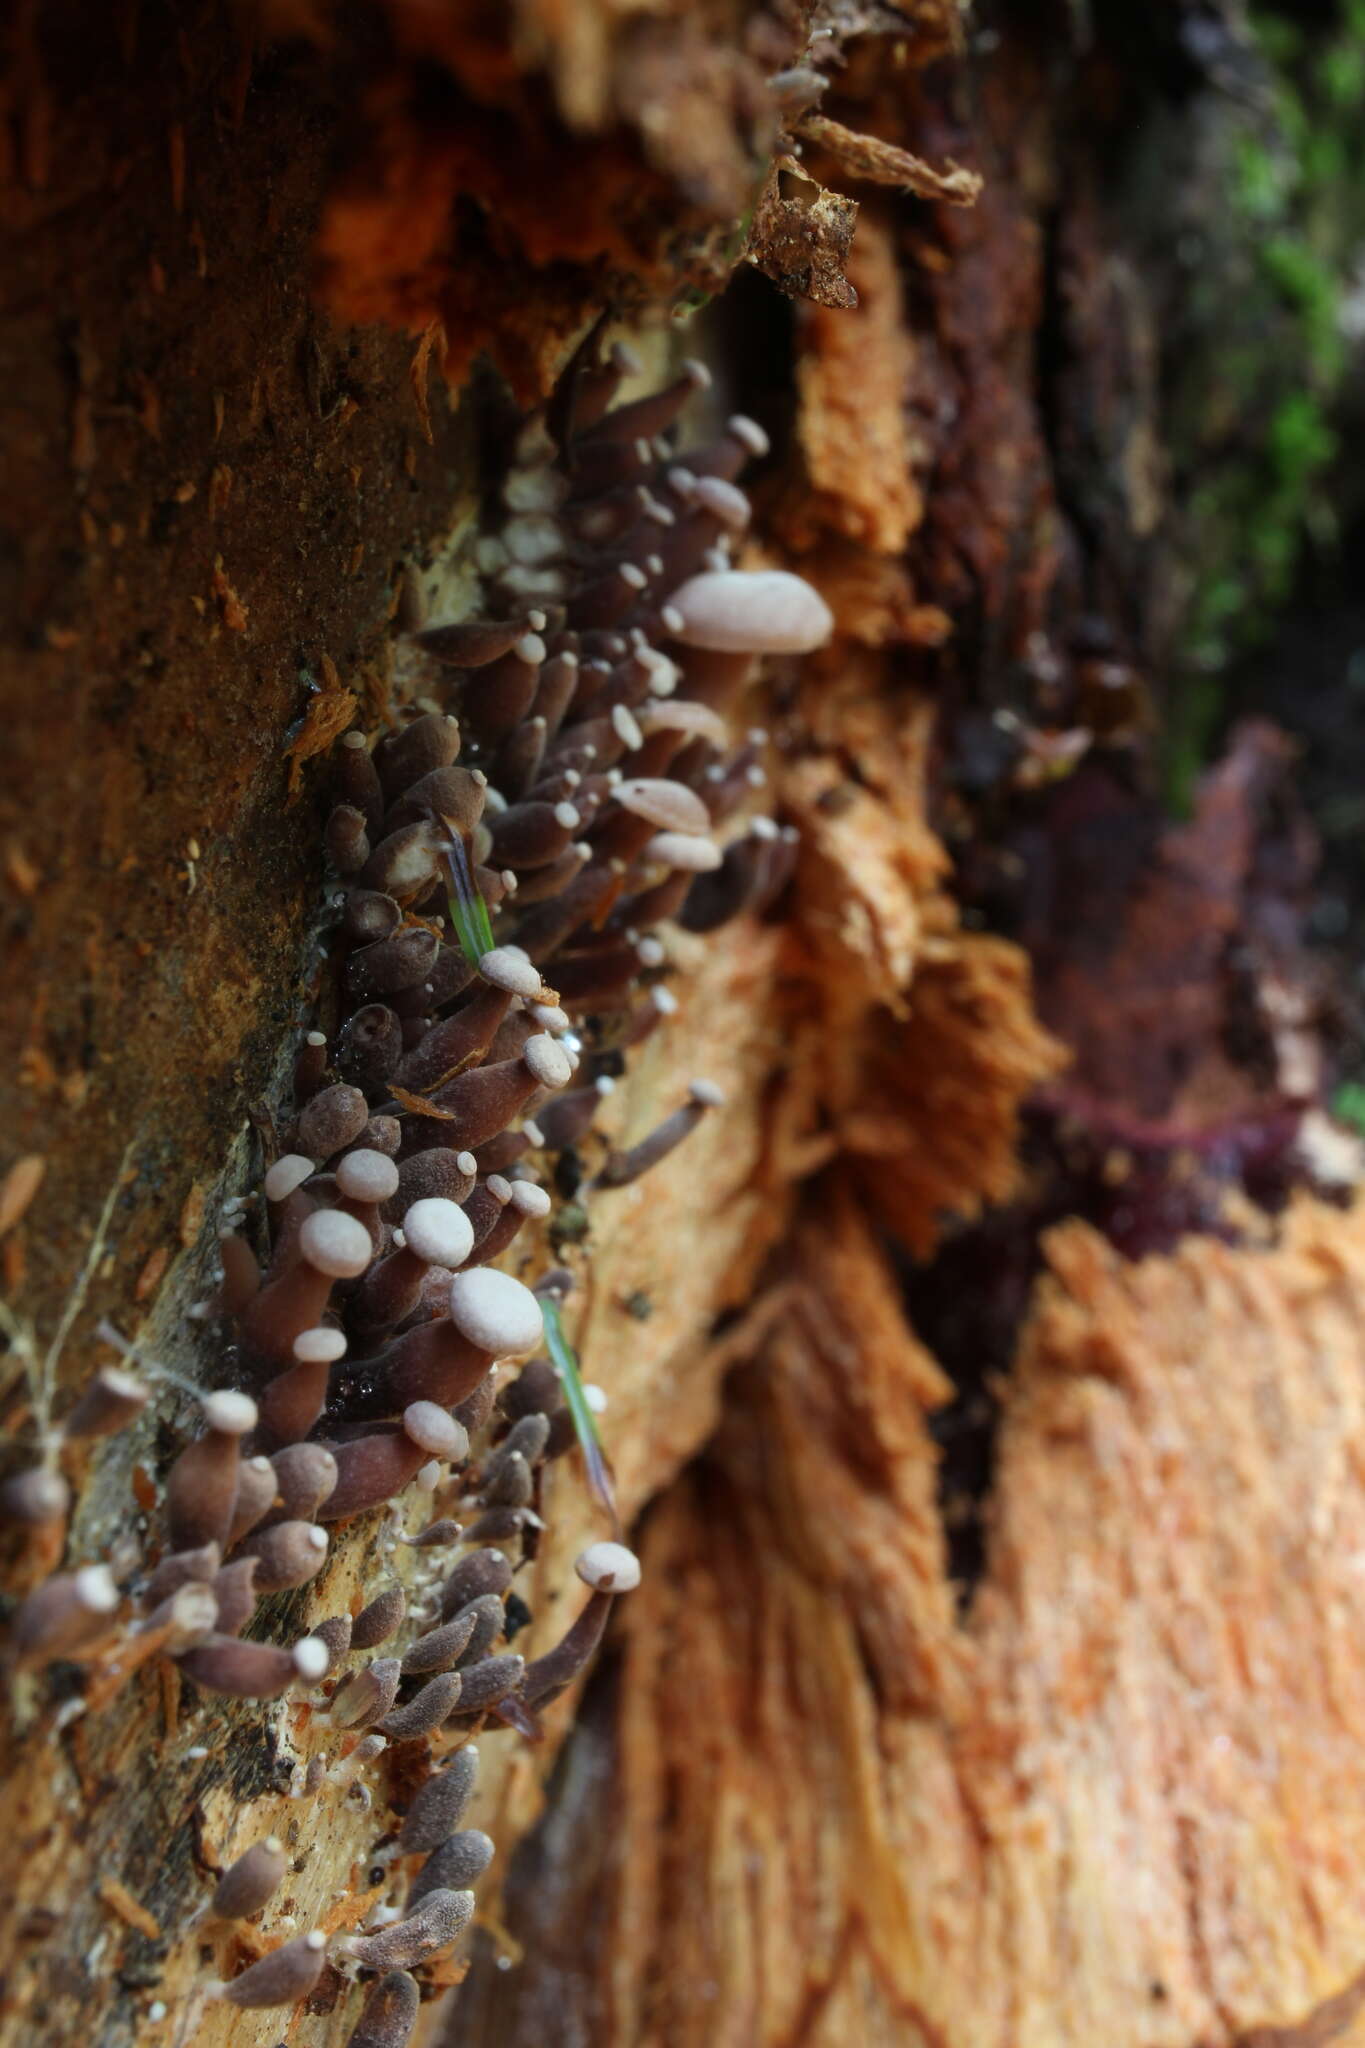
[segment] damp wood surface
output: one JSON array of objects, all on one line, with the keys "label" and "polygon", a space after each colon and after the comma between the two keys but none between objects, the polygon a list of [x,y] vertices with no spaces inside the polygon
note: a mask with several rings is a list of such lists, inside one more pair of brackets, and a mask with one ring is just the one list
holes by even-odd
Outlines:
[{"label": "damp wood surface", "polygon": [[[738,294],[703,314],[695,345],[743,396],[763,347],[791,352],[751,560],[799,566],[835,610],[835,646],[745,708],[774,733],[772,808],[801,829],[800,871],[783,920],[668,938],[682,1009],[647,1045],[591,1143],[631,1142],[705,1074],[728,1104],[640,1185],[594,1197],[569,1320],[646,1569],[596,1672],[547,1714],[545,1743],[490,1733],[472,1822],[496,1838],[465,1981],[423,2012],[422,2048],[849,2048],[1294,2048],[1365,2040],[1359,1721],[1365,1232],[1359,1212],[1300,1200],[1275,1238],[1234,1250],[1205,1237],[1131,1264],[1080,1221],[1054,1229],[1009,1360],[979,1582],[954,1584],[935,1423],[956,1390],[903,1312],[901,1263],[1018,1196],[1020,1108],[1064,1073],[1080,1000],[1039,1013],[1025,951],[961,918],[948,881],[981,854],[941,790],[946,710],[1009,705],[1021,663],[1060,613],[1117,619],[1142,683],[1170,641],[1169,568],[1179,548],[1159,411],[1160,266],[1098,176],[1125,87],[1102,42],[1090,69],[1033,23],[1006,23],[995,63],[977,69],[955,5],[820,8],[847,70],[780,176],[773,115],[756,88],[784,45],[742,6],[519,5],[504,12],[274,0],[258,8],[21,8],[11,54],[0,424],[7,456],[0,681],[12,754],[0,801],[6,928],[0,1104],[15,1221],[0,1241],[6,1293],[49,1336],[112,1189],[112,1226],[63,1382],[82,1379],[100,1311],[201,1382],[216,1369],[182,1317],[212,1263],[218,1199],[259,1172],[247,1114],[270,1094],[307,1007],[324,770],[303,756],[383,701],[400,567],[468,516],[511,400],[447,401],[482,351],[526,404],[601,303],[706,302],[743,258]],[[290,1799],[294,1767],[336,1747],[304,1702],[224,1709],[151,1663],[96,1712],[56,1723],[21,1687],[6,1730],[0,2042],[341,2048],[355,1993],[296,2014],[231,2012],[203,1994],[293,1927],[347,1928],[367,1911],[375,1819],[330,1790]],[[537,1654],[577,1608],[572,1556],[602,1525],[573,1459],[550,1471],[546,1540],[520,1584]],[[190,1411],[172,1407],[96,1460],[72,1536],[82,1557],[113,1541]],[[193,1920],[218,1864],[273,1830],[294,1866],[265,1919],[232,1932]],[[399,1565],[363,1524],[306,1591],[275,1603],[280,1638],[363,1603]],[[5,1425],[30,1424],[29,1390],[7,1359]]]}]

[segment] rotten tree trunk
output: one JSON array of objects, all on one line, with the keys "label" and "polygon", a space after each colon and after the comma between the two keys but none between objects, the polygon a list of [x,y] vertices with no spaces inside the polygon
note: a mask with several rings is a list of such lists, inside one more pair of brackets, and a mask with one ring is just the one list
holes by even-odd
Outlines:
[{"label": "rotten tree trunk", "polygon": [[[646,1182],[594,1200],[572,1321],[646,1573],[587,1687],[550,1710],[542,1747],[492,1732],[473,1821],[497,1841],[464,1984],[422,2016],[420,2039],[472,2048],[689,2048],[693,2045],[1209,2048],[1363,2039],[1357,1716],[1365,1251],[1358,1214],[1301,1199],[1275,1224],[1156,1153],[1176,1222],[1140,1264],[1078,1220],[1077,1127],[1099,1185],[1131,1132],[1263,1127],[1285,1037],[1240,1054],[1221,964],[1235,935],[1266,985],[1299,965],[1266,931],[1260,814],[1282,796],[1270,742],[1246,743],[1179,844],[1132,795],[1186,576],[1212,575],[1166,486],[1190,456],[1165,405],[1161,351],[1173,259],[1149,235],[1187,164],[1181,145],[1152,198],[1140,114],[1176,100],[1185,139],[1228,117],[1164,11],[1134,43],[1106,9],[1090,45],[1068,23],[1002,21],[972,45],[955,5],[784,9],[517,5],[496,21],[398,0],[345,10],[275,0],[259,8],[16,10],[4,206],[14,248],[0,326],[8,579],[0,663],[14,757],[0,827],[10,904],[0,1245],[11,1309],[49,1342],[112,1197],[58,1386],[84,1381],[102,1313],[200,1385],[223,1373],[182,1312],[208,1286],[223,1198],[260,1178],[248,1119],[278,1098],[313,980],[323,751],[387,700],[405,591],[475,602],[457,540],[504,470],[516,425],[601,307],[635,319],[661,364],[660,310],[688,311],[742,273],[688,340],[717,370],[716,420],[741,404],[777,434],[749,559],[801,567],[835,611],[834,647],[773,674],[744,714],[772,731],[764,806],[801,831],[800,867],[778,917],[668,941],[682,1006],[613,1095],[602,1141],[629,1142],[705,1073],[729,1105]],[[114,1698],[17,1686],[0,1814],[13,1854],[1,1928],[0,2042],[274,2044],[289,2017],[203,2005],[204,1988],[299,1926],[353,1927],[374,1901],[375,1820],[339,1798],[290,1798],[309,1759],[336,1750],[307,1703],[223,1709],[152,1662]],[[68,1560],[105,1554],[150,1503],[174,1441],[171,1403],[129,1440],[77,1461]],[[535,1655],[561,1634],[575,1553],[601,1522],[574,1466],[550,1475],[545,1542],[519,1583]],[[234,1931],[196,1920],[214,1865],[273,1830],[294,1860],[275,1918]],[[362,1603],[392,1563],[366,1522],[337,1544],[324,1579],[278,1603],[278,1635]],[[993,1467],[965,1484],[944,1415],[1000,1397]],[[338,1990],[296,2024],[304,2048],[345,2041],[357,1999]],[[763,79],[817,59],[836,75],[816,118]],[[43,1407],[12,1356],[5,1424],[29,1457]],[[1157,1043],[1185,1078],[1178,1100],[1138,1101]],[[963,1368],[952,1311],[1005,1319]],[[1020,1108],[1037,1089],[1044,1135],[1020,1177]],[[1199,1019],[1167,999],[1174,930]],[[1078,732],[1099,756],[1051,805]],[[57,1561],[10,1545],[9,1591]],[[1008,1300],[996,1290],[997,1224],[1018,1253]]]}]

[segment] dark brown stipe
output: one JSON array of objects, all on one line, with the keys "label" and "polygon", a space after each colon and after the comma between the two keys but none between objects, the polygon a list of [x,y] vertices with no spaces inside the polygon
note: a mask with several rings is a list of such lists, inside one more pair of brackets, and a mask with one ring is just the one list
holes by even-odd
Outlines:
[{"label": "dark brown stipe", "polygon": [[456,1714],[460,1720],[486,1712],[521,1686],[525,1671],[525,1660],[517,1653],[507,1653],[488,1657],[456,1674],[462,1677],[462,1688]]},{"label": "dark brown stipe", "polygon": [[330,1721],[343,1728],[369,1726],[387,1714],[396,1700],[401,1674],[401,1662],[395,1658],[377,1659],[349,1676],[334,1695],[328,1709]]},{"label": "dark brown stipe", "polygon": [[404,1676],[453,1669],[467,1649],[478,1618],[473,1609],[467,1609],[452,1621],[418,1638],[404,1655],[402,1662]]},{"label": "dark brown stipe", "polygon": [[384,809],[383,791],[363,734],[359,732],[344,734],[336,760],[336,789],[340,801],[358,810],[365,820],[367,829],[373,832],[382,824]]},{"label": "dark brown stipe", "polygon": [[61,1657],[74,1657],[109,1633],[120,1599],[118,1588],[106,1566],[96,1564],[51,1576],[22,1601],[11,1622],[10,1645],[19,1667],[38,1667]]},{"label": "dark brown stipe", "polygon": [[257,1425],[257,1407],[246,1395],[228,1392],[206,1395],[200,1403],[208,1427],[204,1435],[186,1447],[169,1470],[166,1485],[167,1527],[173,1549],[187,1550],[213,1541],[224,1547],[230,1531],[238,1484],[241,1439]]},{"label": "dark brown stipe", "polygon": [[625,1152],[615,1151],[610,1154],[598,1178],[598,1185],[606,1188],[623,1187],[638,1178],[665,1157],[695,1129],[709,1109],[720,1106],[723,1101],[722,1093],[707,1081],[693,1082],[689,1102],[663,1121],[650,1135]]},{"label": "dark brown stipe", "polygon": [[328,1541],[325,1530],[316,1524],[299,1520],[281,1522],[269,1528],[253,1532],[242,1545],[242,1554],[255,1558],[258,1565],[257,1590],[263,1595],[302,1585],[314,1578],[327,1559]]},{"label": "dark brown stipe", "polygon": [[414,642],[441,663],[461,669],[482,667],[506,654],[527,631],[525,619],[503,622],[475,620],[428,627],[413,635]]},{"label": "dark brown stipe", "polygon": [[63,1435],[75,1439],[97,1438],[117,1433],[137,1419],[146,1406],[151,1390],[148,1384],[132,1373],[118,1367],[106,1366],[99,1369],[63,1422]]},{"label": "dark brown stipe", "polygon": [[212,1994],[245,2009],[282,2008],[300,2003],[316,1986],[325,1961],[326,1937],[321,1931],[314,1931],[288,1942],[264,1957],[230,1982],[216,1986]]},{"label": "dark brown stipe", "polygon": [[406,1595],[402,1586],[396,1585],[385,1590],[368,1603],[354,1619],[350,1634],[350,1647],[360,1650],[371,1649],[389,1639],[399,1628],[406,1612]]},{"label": "dark brown stipe", "polygon": [[254,1616],[258,1594],[256,1579],[259,1566],[256,1557],[246,1557],[234,1561],[217,1572],[212,1581],[212,1589],[217,1606],[216,1630],[220,1635],[237,1636]]},{"label": "dark brown stipe", "polygon": [[[338,1474],[334,1458],[322,1445],[301,1442],[290,1445],[274,1454],[271,1460],[280,1504],[267,1519],[266,1527],[276,1522],[308,1520],[336,1486]],[[251,1550],[254,1546],[249,1542],[244,1548]]]},{"label": "dark brown stipe", "polygon": [[340,1944],[342,1952],[363,1968],[381,1970],[414,1968],[452,1944],[473,1917],[474,1899],[470,1890],[430,1892],[418,1913],[368,1936],[351,1936]]},{"label": "dark brown stipe", "polygon": [[[490,1596],[502,1597],[511,1587],[513,1576],[511,1563],[497,1548],[474,1551],[457,1565],[446,1580],[442,1598],[442,1617],[447,1621],[472,1604]],[[500,1621],[488,1641],[494,1641]]]},{"label": "dark brown stipe", "polygon": [[183,1673],[203,1690],[241,1698],[274,1698],[298,1680],[311,1682],[326,1669],[326,1648],[306,1639],[290,1651],[268,1644],[241,1641],[218,1633],[176,1659]]},{"label": "dark brown stipe", "polygon": [[407,2048],[415,2029],[421,2006],[420,1991],[415,1979],[404,1970],[389,1970],[370,1990],[358,2021],[348,2038],[345,2048]]},{"label": "dark brown stipe", "polygon": [[374,752],[374,763],[386,802],[391,804],[416,781],[433,770],[449,766],[459,757],[460,735],[458,722],[449,714],[429,713],[417,718],[400,731],[380,741]]},{"label": "dark brown stipe", "polygon": [[469,1744],[460,1750],[445,1769],[431,1774],[417,1791],[398,1835],[398,1847],[401,1854],[425,1853],[437,1848],[457,1831],[477,1782],[479,1753],[475,1745]]},{"label": "dark brown stipe", "polygon": [[261,1910],[275,1894],[289,1867],[289,1859],[279,1838],[270,1835],[245,1851],[222,1873],[207,1908],[212,1917],[223,1919],[245,1918]]},{"label": "dark brown stipe", "polygon": [[229,1549],[251,1529],[255,1527],[275,1505],[277,1484],[275,1470],[269,1459],[260,1453],[240,1462],[237,1478],[237,1486],[228,1538]]},{"label": "dark brown stipe", "polygon": [[467,1889],[477,1882],[491,1864],[495,1851],[495,1844],[487,1834],[479,1830],[468,1830],[452,1834],[433,1848],[413,1879],[407,1899],[408,1910],[412,1910],[434,1891]]},{"label": "dark brown stipe", "polygon": [[477,1596],[455,1614],[452,1624],[469,1622],[470,1632],[459,1661],[462,1668],[470,1667],[486,1656],[506,1627],[506,1611],[500,1594],[489,1592]]},{"label": "dark brown stipe", "polygon": [[334,1670],[350,1650],[353,1631],[353,1622],[349,1614],[329,1617],[314,1625],[312,1633],[315,1640],[321,1641],[327,1649],[330,1660],[329,1669]]},{"label": "dark brown stipe", "polygon": [[0,1516],[27,1527],[38,1528],[63,1522],[71,1506],[71,1489],[60,1473],[40,1467],[35,1467],[14,1475],[0,1485]]},{"label": "dark brown stipe", "polygon": [[405,1705],[390,1712],[377,1726],[394,1743],[414,1740],[429,1733],[441,1724],[460,1702],[462,1690],[462,1674],[457,1671],[446,1671],[430,1679]]}]

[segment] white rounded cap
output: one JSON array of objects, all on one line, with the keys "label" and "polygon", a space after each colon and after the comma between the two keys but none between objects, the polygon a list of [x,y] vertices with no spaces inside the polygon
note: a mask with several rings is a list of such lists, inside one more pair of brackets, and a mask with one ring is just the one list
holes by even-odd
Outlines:
[{"label": "white rounded cap", "polygon": [[203,1415],[212,1431],[236,1437],[244,1436],[254,1429],[258,1420],[256,1403],[246,1394],[230,1391],[221,1391],[202,1397],[200,1404]]},{"label": "white rounded cap", "polygon": [[601,1541],[591,1545],[580,1554],[576,1561],[575,1570],[582,1581],[595,1590],[623,1593],[636,1589],[641,1582],[641,1568],[637,1555],[623,1545],[610,1541]]},{"label": "white rounded cap", "polygon": [[710,1108],[719,1108],[724,1105],[725,1099],[723,1090],[713,1082],[705,1078],[692,1080],[689,1087],[689,1094],[692,1101],[700,1106]]},{"label": "white rounded cap", "polygon": [[506,1206],[511,1199],[512,1189],[511,1185],[502,1175],[490,1174],[484,1184],[486,1192],[501,1206]]},{"label": "white rounded cap", "polygon": [[397,1190],[399,1183],[398,1167],[391,1157],[376,1150],[362,1147],[346,1153],[335,1168],[338,1191],[348,1199],[368,1203],[377,1203],[389,1200]]},{"label": "white rounded cap", "polygon": [[463,1426],[450,1414],[433,1401],[419,1401],[409,1405],[404,1411],[402,1421],[404,1432],[420,1448],[439,1458],[450,1460],[461,1460],[468,1454],[468,1435]]},{"label": "white rounded cap", "polygon": [[566,1084],[573,1071],[572,1064],[561,1045],[547,1033],[537,1033],[528,1038],[522,1049],[521,1058],[541,1086],[558,1089]]},{"label": "white rounded cap", "polygon": [[784,571],[713,570],[691,578],[672,594],[671,605],[683,621],[675,636],[685,644],[720,652],[761,653],[805,653],[828,642],[834,627],[833,615],[820,594],[801,578]]},{"label": "white rounded cap", "polygon": [[418,1200],[405,1212],[402,1226],[406,1248],[426,1263],[451,1268],[461,1266],[473,1247],[473,1231],[468,1217],[458,1204],[446,1198],[432,1197]]},{"label": "white rounded cap", "polygon": [[316,1363],[321,1362],[332,1363],[343,1357],[347,1350],[347,1339],[342,1331],[326,1326],[318,1326],[300,1333],[294,1340],[293,1355],[299,1362]]},{"label": "white rounded cap", "polygon": [[704,739],[718,747],[725,747],[729,742],[729,730],[723,718],[711,706],[692,699],[652,700],[641,707],[638,714],[639,724],[645,733],[667,730],[679,731]]},{"label": "white rounded cap", "polygon": [[533,1181],[518,1181],[511,1186],[510,1195],[512,1206],[527,1218],[540,1219],[548,1214],[552,1205],[549,1192]]},{"label": "white rounded cap", "polygon": [[[292,1654],[294,1665],[299,1677],[306,1682],[316,1682],[326,1675],[331,1663],[331,1654],[325,1642],[318,1637],[305,1637],[295,1644]],[[325,1938],[317,1933],[306,1937],[310,1946],[321,1947]]]},{"label": "white rounded cap", "polygon": [[306,1181],[316,1170],[313,1160],[300,1154],[288,1153],[277,1160],[265,1174],[264,1191],[268,1200],[275,1202],[281,1201]]},{"label": "white rounded cap", "polygon": [[369,1230],[363,1222],[339,1210],[319,1210],[306,1218],[300,1230],[299,1244],[302,1257],[318,1271],[333,1278],[353,1278],[364,1272],[372,1257],[373,1247]]},{"label": "white rounded cap", "polygon": [[80,1605],[93,1614],[111,1613],[119,1605],[120,1595],[117,1585],[108,1567],[101,1563],[81,1567],[73,1574],[73,1587]]},{"label": "white rounded cap", "polygon": [[709,512],[731,530],[741,532],[748,526],[751,515],[750,503],[744,492],[732,483],[713,475],[697,479],[690,494],[691,502]]},{"label": "white rounded cap", "polygon": [[661,831],[688,834],[706,834],[711,828],[710,814],[701,798],[689,786],[663,778],[636,777],[622,780],[614,790],[614,798],[624,808],[658,827]]},{"label": "white rounded cap", "polygon": [[542,984],[540,973],[519,950],[509,947],[497,947],[485,953],[479,960],[478,971],[482,978],[494,986],[511,994],[532,999],[539,994]]},{"label": "white rounded cap", "polygon": [[655,834],[646,845],[643,855],[646,859],[677,871],[696,873],[712,872],[721,866],[723,857],[719,847],[709,838],[667,831]]},{"label": "white rounded cap", "polygon": [[450,1315],[456,1327],[468,1341],[496,1358],[526,1354],[543,1340],[544,1328],[541,1307],[534,1294],[518,1280],[493,1268],[481,1267],[457,1274],[450,1286]]}]

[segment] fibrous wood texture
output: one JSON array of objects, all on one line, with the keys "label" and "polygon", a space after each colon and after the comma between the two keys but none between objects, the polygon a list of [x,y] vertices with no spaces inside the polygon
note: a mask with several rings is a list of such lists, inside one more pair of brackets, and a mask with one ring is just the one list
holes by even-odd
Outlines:
[{"label": "fibrous wood texture", "polygon": [[647,1582],[563,1765],[555,1822],[517,1869],[518,1932],[537,1962],[502,1985],[491,2037],[507,2041],[934,2044],[1291,2043],[1360,2039],[1359,1741],[1365,1235],[1359,1215],[1304,1204],[1269,1253],[1192,1240],[1175,1255],[1127,1265],[1084,1225],[1057,1231],[1005,1408],[987,1573],[962,1621],[954,1619],[933,1495],[935,1460],[924,1417],[944,1392],[935,1365],[908,1331],[867,1217],[847,1183],[804,1225],[728,1355],[738,1361],[717,1438],[646,1527]]},{"label": "fibrous wood texture", "polygon": [[[745,707],[772,735],[768,807],[801,830],[800,869],[780,918],[669,941],[684,1005],[613,1098],[605,1137],[629,1142],[704,1073],[729,1101],[655,1176],[594,1203],[572,1324],[647,1573],[586,1692],[553,1708],[542,1747],[492,1735],[475,1822],[498,1841],[466,1983],[422,2027],[465,2048],[689,2048],[704,2041],[789,2048],[1224,2048],[1363,2039],[1355,1708],[1365,1247],[1357,1214],[1303,1203],[1253,1251],[1203,1239],[1131,1266],[1081,1222],[1057,1229],[1003,1398],[983,1578],[954,1585],[934,1421],[956,1390],[903,1309],[904,1261],[1021,1196],[1020,1105],[1062,1071],[1104,977],[1050,978],[1040,1026],[1025,952],[960,915],[949,881],[1029,925],[1037,870],[966,804],[962,709],[1011,712],[1028,790],[1062,766],[1096,644],[1143,673],[1170,634],[1154,303],[1102,189],[1107,137],[1125,135],[1122,67],[1031,20],[1004,24],[982,69],[953,4],[647,8],[605,0],[497,9],[273,0],[255,9],[17,9],[5,210],[17,252],[0,338],[16,486],[3,514],[12,596],[1,655],[16,756],[0,822],[13,913],[4,1024],[6,1291],[47,1338],[115,1191],[65,1375],[81,1378],[101,1310],[201,1382],[216,1372],[181,1315],[211,1259],[219,1198],[254,1174],[244,1127],[292,1046],[309,985],[318,805],[309,756],[383,690],[405,557],[439,585],[441,550],[505,455],[517,409],[489,378],[455,411],[439,391],[488,356],[527,405],[603,305],[640,319],[702,303],[742,260],[796,301],[778,318],[753,275],[688,340],[715,361],[717,411],[752,402],[779,436],[748,560],[799,565],[835,611],[834,647]],[[204,2007],[202,1989],[280,1933],[196,1925],[210,1867],[273,1828],[298,1860],[282,1905],[300,1925],[350,1926],[367,1910],[373,1828],[353,1805],[290,1799],[291,1775],[330,1745],[305,1707],[222,1711],[147,1668],[94,1711],[16,1709],[0,1815],[15,1870],[4,1919],[0,2039],[321,2047],[345,2039],[355,2000],[295,2018]],[[170,1452],[169,1403],[83,1487],[72,1556],[114,1546]],[[571,1557],[599,1522],[573,1467],[552,1474],[547,1537],[524,1583],[533,1655],[559,1635]],[[295,1631],[372,1593],[381,1554],[365,1528],[279,1617]],[[829,113],[782,129],[762,81],[810,46],[844,64]],[[1258,844],[1233,804],[1234,875],[1214,904],[1218,960]],[[6,1422],[31,1433],[30,1395],[13,1372]]]}]

